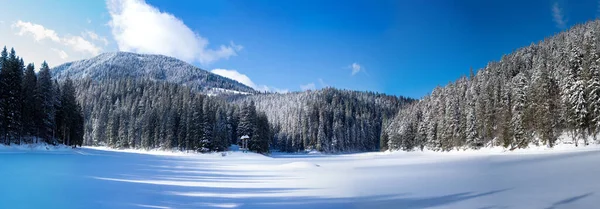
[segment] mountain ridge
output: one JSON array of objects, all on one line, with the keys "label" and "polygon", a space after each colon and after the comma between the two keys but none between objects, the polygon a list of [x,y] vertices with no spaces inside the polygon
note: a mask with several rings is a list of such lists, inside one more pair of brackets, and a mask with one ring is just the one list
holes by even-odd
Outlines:
[{"label": "mountain ridge", "polygon": [[246,93],[256,93],[258,92],[250,87],[236,81],[210,72],[178,59],[164,55],[146,54],[142,54],[127,52],[107,52],[94,57],[87,59],[64,63],[51,69],[51,72],[53,77],[59,80],[70,78],[91,78],[92,80],[99,81],[107,79],[120,79],[125,78],[144,79],[148,79],[156,81],[164,81],[177,84],[181,84],[206,93],[214,92],[214,89],[223,89]]}]

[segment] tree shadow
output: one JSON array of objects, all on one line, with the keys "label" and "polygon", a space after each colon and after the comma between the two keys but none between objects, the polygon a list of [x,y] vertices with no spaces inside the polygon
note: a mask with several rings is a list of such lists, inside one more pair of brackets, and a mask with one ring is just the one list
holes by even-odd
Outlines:
[{"label": "tree shadow", "polygon": [[[457,191],[446,194],[426,196],[418,196],[402,191],[370,196],[353,195],[337,196],[337,190],[333,190],[335,194],[324,192],[316,186],[304,186],[293,177],[294,169],[287,173],[278,171],[270,172],[269,168],[260,169],[255,173],[255,167],[230,169],[232,166],[241,165],[245,159],[232,161],[226,160],[230,166],[222,166],[222,158],[203,158],[144,155],[104,151],[84,150],[90,154],[73,157],[62,157],[58,155],[27,155],[23,158],[35,158],[21,161],[21,157],[16,159],[15,165],[29,165],[17,167],[19,172],[34,173],[43,178],[31,178],[27,177],[12,179],[13,183],[10,188],[17,190],[5,193],[18,198],[0,197],[0,208],[15,208],[2,206],[4,204],[21,206],[17,208],[111,208],[116,209],[135,208],[255,208],[277,209],[322,208],[405,208],[450,207],[450,205],[507,191],[508,189],[485,191]],[[59,169],[60,174],[51,174]],[[7,172],[0,169],[0,173]],[[33,162],[39,163],[31,166]]]},{"label": "tree shadow", "polygon": [[477,208],[480,209],[504,209],[509,207],[506,206],[484,206],[486,207]]},{"label": "tree shadow", "polygon": [[[305,196],[289,197],[279,197],[275,196],[271,197],[249,198],[198,198],[180,202],[181,204],[172,201],[159,203],[163,207],[186,208],[192,208],[202,206],[205,208],[218,208],[225,204],[236,205],[236,208],[253,208],[276,209],[284,208],[289,209],[314,208],[366,208],[370,209],[381,208],[403,208],[410,209],[434,207],[444,207],[454,203],[507,191],[509,189],[503,189],[479,193],[465,192],[439,196],[421,197],[405,197],[409,193],[404,193],[392,195],[381,195],[361,197],[354,197],[334,198]],[[181,197],[168,198],[174,200],[182,200]],[[197,203],[185,204],[185,202],[195,202]],[[211,204],[216,207],[210,207]]]},{"label": "tree shadow", "polygon": [[549,207],[546,209],[553,209],[557,207],[565,205],[570,204],[577,201],[592,195],[594,194],[593,192],[589,192],[589,193],[584,194],[572,197],[565,199],[562,200],[554,203]]},{"label": "tree shadow", "polygon": [[[307,208],[421,208],[446,206],[450,204],[503,192],[509,189],[496,190],[485,192],[462,192],[438,196],[416,197],[407,196],[410,193],[401,193],[371,196],[355,197],[335,197],[311,195],[320,194],[317,188],[303,188],[297,185],[287,185],[269,184],[270,181],[295,181],[291,176],[281,175],[274,175],[267,172],[241,171],[227,170],[216,161],[206,162],[190,159],[173,158],[166,156],[155,157],[124,153],[116,156],[120,162],[113,165],[103,165],[98,169],[98,165],[90,164],[82,169],[94,169],[93,173],[95,177],[82,179],[75,183],[89,184],[85,189],[104,194],[78,198],[78,206],[109,208],[219,208],[227,207],[242,208],[290,209]],[[93,154],[87,158],[96,158]],[[124,155],[127,159],[120,160]],[[115,174],[115,170],[122,171]],[[88,183],[95,180],[97,183]]]},{"label": "tree shadow", "polygon": [[523,159],[521,155],[510,156],[516,158],[498,162],[492,162],[496,166],[505,166],[518,165],[527,163],[550,162],[558,160],[563,160],[571,158],[583,157],[593,155],[600,155],[600,150],[581,151],[568,153],[553,153],[536,155]]}]

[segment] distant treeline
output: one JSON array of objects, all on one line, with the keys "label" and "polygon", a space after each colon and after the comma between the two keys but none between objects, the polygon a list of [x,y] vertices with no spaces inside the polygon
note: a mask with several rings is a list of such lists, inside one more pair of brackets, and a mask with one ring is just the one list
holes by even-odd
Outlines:
[{"label": "distant treeline", "polygon": [[269,143],[273,137],[265,113],[257,112],[253,103],[249,102],[232,105],[217,97],[209,97],[183,85],[146,79],[107,79],[100,82],[86,78],[74,81],[78,91],[78,98],[82,105],[85,119],[84,143],[88,145],[103,145],[117,148],[193,150],[202,152],[219,151],[224,151],[232,144],[236,144],[240,136],[246,135],[250,136],[249,146],[250,150],[261,153],[269,152]]},{"label": "distant treeline", "polygon": [[255,101],[258,110],[265,112],[272,127],[273,137],[272,147],[284,151],[293,152],[307,150],[316,150],[326,152],[333,152],[375,151],[380,149],[380,139],[384,124],[393,118],[402,107],[413,102],[411,98],[392,96],[378,93],[342,90],[329,87],[320,90],[290,93],[286,94],[260,94],[249,96],[241,96],[233,100],[235,103]]},{"label": "distant treeline", "polygon": [[312,149],[328,152],[355,151],[370,151],[379,149],[379,141],[384,121],[392,118],[401,106],[413,100],[406,98],[401,98],[372,93],[341,90],[327,88],[323,90],[288,94],[259,94],[251,96],[241,95],[234,98],[229,97],[207,96],[183,85],[145,79],[107,79],[99,81],[86,78],[74,81],[78,91],[78,98],[82,105],[85,118],[84,143],[90,145],[105,145],[118,148],[169,149],[207,151],[223,151],[231,144],[236,144],[242,135],[250,135],[249,148],[254,151],[264,153],[272,149],[287,151],[297,151]]}]

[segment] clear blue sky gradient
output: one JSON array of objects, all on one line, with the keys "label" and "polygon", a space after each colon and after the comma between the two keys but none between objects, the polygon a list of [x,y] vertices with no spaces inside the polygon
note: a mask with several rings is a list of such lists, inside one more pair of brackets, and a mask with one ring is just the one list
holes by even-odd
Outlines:
[{"label": "clear blue sky gradient", "polygon": [[[468,73],[470,67],[477,69],[483,67],[490,61],[499,60],[501,56],[557,33],[573,25],[595,19],[599,13],[599,2],[595,0],[560,1],[542,0],[485,0],[426,0],[422,1],[384,0],[350,0],[346,1],[330,0],[289,0],[275,1],[269,0],[191,1],[147,0],[146,2],[181,19],[188,27],[209,40],[213,47],[233,41],[245,47],[237,56],[205,66],[192,63],[208,70],[215,68],[234,69],[249,76],[255,83],[285,89],[300,90],[300,86],[311,82],[321,89],[320,79],[327,85],[348,89],[375,91],[418,98],[428,93],[437,85],[444,85]],[[109,19],[104,1],[78,1],[36,2],[25,0],[5,4],[15,4],[4,11],[18,11],[21,19],[46,25],[58,31],[78,31],[90,27],[85,24],[86,19],[92,20],[94,29],[111,40],[112,50],[118,50],[106,25]],[[559,4],[567,27],[560,27],[554,20],[552,8],[555,3]],[[349,66],[356,61],[366,70],[353,76]]]}]

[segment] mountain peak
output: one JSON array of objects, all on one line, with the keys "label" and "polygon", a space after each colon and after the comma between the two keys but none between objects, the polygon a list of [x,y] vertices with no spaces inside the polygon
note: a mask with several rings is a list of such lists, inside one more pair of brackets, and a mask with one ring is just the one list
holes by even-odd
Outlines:
[{"label": "mountain peak", "polygon": [[98,81],[109,79],[120,79],[124,78],[141,79],[146,79],[181,84],[205,92],[215,89],[222,89],[231,90],[236,92],[255,93],[255,90],[234,80],[217,75],[175,58],[162,55],[144,54],[140,54],[128,52],[107,52],[91,58],[67,63],[58,66],[52,69],[53,77],[60,80],[68,78],[75,79],[89,78]]}]

